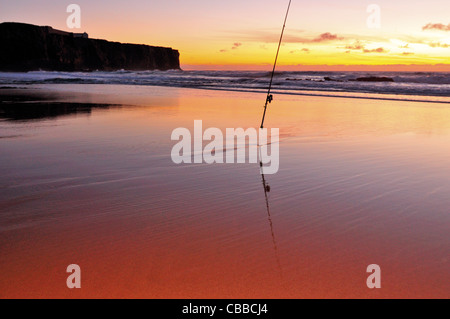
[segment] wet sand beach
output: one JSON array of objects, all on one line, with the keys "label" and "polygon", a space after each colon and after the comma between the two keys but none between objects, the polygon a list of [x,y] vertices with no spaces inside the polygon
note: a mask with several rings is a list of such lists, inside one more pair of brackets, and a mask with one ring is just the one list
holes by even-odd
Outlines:
[{"label": "wet sand beach", "polygon": [[[162,87],[115,85],[50,84],[29,86],[25,89],[0,89],[3,110],[0,114],[0,298],[378,298],[450,298],[450,104],[334,97],[275,95],[276,101],[269,108],[265,126],[280,128],[280,168],[278,174],[261,176],[259,164],[205,164],[175,165],[171,159],[171,131],[182,126],[193,131],[194,120],[202,120],[204,128],[216,127],[221,129],[259,127],[265,94]],[[382,290],[369,290],[366,285],[366,267],[376,263],[382,268]],[[66,266],[79,264],[82,271],[82,290],[69,290],[66,286]],[[25,104],[35,111],[16,111]]]}]

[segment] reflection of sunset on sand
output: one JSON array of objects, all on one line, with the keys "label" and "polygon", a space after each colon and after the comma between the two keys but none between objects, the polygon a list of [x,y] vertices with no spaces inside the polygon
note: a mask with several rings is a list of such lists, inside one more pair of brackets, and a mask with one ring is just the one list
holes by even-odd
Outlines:
[{"label": "reflection of sunset on sand", "polygon": [[[170,159],[170,134],[175,127],[191,127],[193,119],[202,117],[205,126],[224,129],[230,126],[246,128],[259,125],[261,110],[261,94],[172,88],[101,85],[55,85],[46,87],[46,94],[54,90],[58,101],[124,104],[120,107],[93,108],[91,112],[23,122],[0,121],[1,147],[0,215],[1,268],[0,297],[111,297],[194,298],[431,297],[448,297],[449,198],[450,188],[450,111],[448,104],[278,95],[265,127],[280,127],[280,169],[278,174],[262,177],[255,164],[175,165]],[[383,289],[371,292],[366,286],[366,266],[378,263],[383,269]],[[82,290],[70,292],[65,286],[67,265],[75,262],[82,268]],[[267,187],[270,181],[270,193],[262,194],[261,182]]]}]

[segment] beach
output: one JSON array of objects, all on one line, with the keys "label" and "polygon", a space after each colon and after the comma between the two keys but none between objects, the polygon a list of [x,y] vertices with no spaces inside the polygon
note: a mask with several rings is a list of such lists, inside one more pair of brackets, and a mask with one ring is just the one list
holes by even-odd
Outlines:
[{"label": "beach", "polygon": [[[278,94],[268,109],[265,127],[280,129],[280,166],[277,174],[261,176],[259,164],[175,164],[171,159],[171,132],[179,127],[193,130],[194,120],[202,120],[205,128],[259,128],[265,97],[264,93],[175,87],[74,83],[20,84],[16,88],[0,88],[2,101],[13,109],[21,101],[36,112],[0,112],[0,298],[325,298],[450,298],[450,257],[450,103],[437,93],[430,101],[414,101],[414,94],[405,99],[348,97]],[[378,264],[382,270],[382,289],[369,290],[366,285],[367,265]],[[68,290],[66,267],[76,263],[82,268],[82,289]]]}]

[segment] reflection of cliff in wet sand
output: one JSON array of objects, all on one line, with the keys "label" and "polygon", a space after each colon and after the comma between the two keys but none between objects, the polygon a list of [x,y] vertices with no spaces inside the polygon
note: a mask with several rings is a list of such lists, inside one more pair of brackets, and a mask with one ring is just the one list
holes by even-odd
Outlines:
[{"label": "reflection of cliff in wet sand", "polygon": [[18,120],[37,120],[49,118],[53,118],[75,114],[90,114],[93,108],[107,108],[114,105],[108,104],[90,103],[64,102],[54,100],[50,97],[33,93],[26,94],[15,90],[8,90],[0,89],[0,119],[4,119],[13,121]]}]

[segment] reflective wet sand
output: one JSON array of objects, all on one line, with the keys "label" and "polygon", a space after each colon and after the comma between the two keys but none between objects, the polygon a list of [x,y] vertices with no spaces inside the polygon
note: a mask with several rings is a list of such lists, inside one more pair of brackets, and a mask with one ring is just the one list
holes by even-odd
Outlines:
[{"label": "reflective wet sand", "polygon": [[[193,120],[202,119],[204,128],[259,127],[265,95],[258,94],[150,87],[79,85],[38,86],[37,91],[58,102],[114,104],[109,107],[90,108],[88,112],[73,112],[24,120],[2,119],[0,127],[0,297],[20,297],[95,298],[99,297],[180,298],[450,298],[449,252],[450,248],[450,108],[448,104],[279,95],[267,110],[266,127],[280,127],[280,171],[275,175],[261,175],[259,164],[174,165],[170,159],[172,130],[180,126],[193,130]],[[66,287],[66,266],[77,263],[82,269],[82,289],[74,291]],[[368,290],[366,267],[376,263],[382,268],[382,290]]]}]

